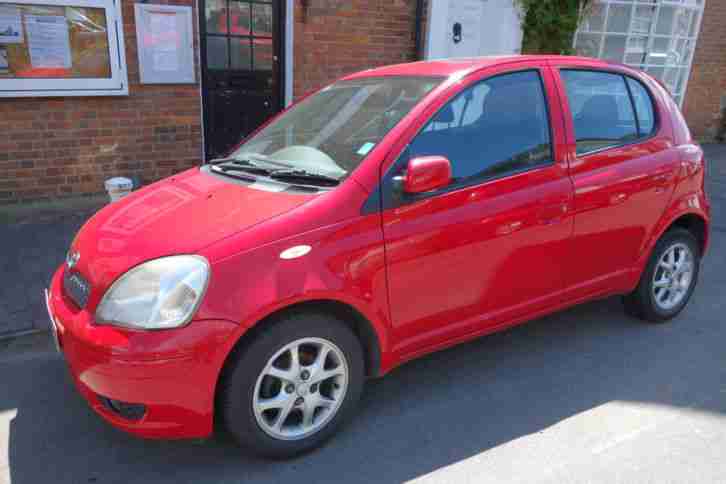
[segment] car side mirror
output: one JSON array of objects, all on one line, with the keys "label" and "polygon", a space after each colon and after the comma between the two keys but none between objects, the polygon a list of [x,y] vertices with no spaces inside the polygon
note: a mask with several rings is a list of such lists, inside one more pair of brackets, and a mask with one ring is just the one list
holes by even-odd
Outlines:
[{"label": "car side mirror", "polygon": [[409,194],[417,194],[428,192],[448,186],[452,178],[451,163],[446,157],[440,156],[425,156],[413,158],[409,162],[406,171],[400,178],[401,188],[404,193]]}]

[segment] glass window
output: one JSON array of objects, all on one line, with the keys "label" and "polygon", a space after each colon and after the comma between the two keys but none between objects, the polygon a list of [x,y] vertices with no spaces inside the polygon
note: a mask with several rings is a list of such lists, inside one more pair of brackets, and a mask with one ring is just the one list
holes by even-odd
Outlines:
[{"label": "glass window", "polygon": [[206,31],[209,33],[226,33],[228,30],[227,25],[228,21],[227,17],[226,0],[206,0],[205,7]]},{"label": "glass window", "polygon": [[231,68],[238,70],[250,70],[251,66],[251,61],[250,40],[247,38],[230,38],[231,48]]},{"label": "glass window", "polygon": [[634,79],[628,77],[627,80],[634,102],[639,123],[640,131],[639,133],[641,137],[649,136],[655,129],[655,125],[654,108],[652,99],[644,85]]},{"label": "glass window", "polygon": [[228,43],[226,37],[215,37],[209,36],[207,39],[207,66],[211,69],[224,69],[228,68]]},{"label": "glass window", "polygon": [[[704,7],[704,0],[596,0],[588,7],[574,37],[574,48],[577,54],[620,62],[653,74],[662,81],[676,98],[681,99],[685,90],[692,64],[693,52],[699,33],[700,20]],[[681,75],[681,70],[687,74]]]},{"label": "glass window", "polygon": [[246,141],[230,156],[235,158],[286,165],[292,168],[307,170],[341,179],[353,171],[399,121],[435,87],[441,83],[442,79],[426,77],[386,77],[382,78],[368,78],[336,82],[297,104]]},{"label": "glass window", "polygon": [[611,4],[610,6],[607,24],[607,32],[627,33],[629,29],[629,25],[631,18],[632,5]]},{"label": "glass window", "polygon": [[563,70],[561,74],[565,84],[570,108],[572,113],[578,153],[585,153],[612,146],[619,145],[638,138],[635,116],[624,78],[620,75],[601,72],[570,70]]},{"label": "glass window", "polygon": [[495,177],[499,175],[527,169],[551,162],[550,132],[545,98],[539,74],[533,70],[495,77],[479,83],[460,94],[437,113],[410,145],[409,153],[411,157],[431,155],[446,156],[451,162],[454,181],[463,183]]}]

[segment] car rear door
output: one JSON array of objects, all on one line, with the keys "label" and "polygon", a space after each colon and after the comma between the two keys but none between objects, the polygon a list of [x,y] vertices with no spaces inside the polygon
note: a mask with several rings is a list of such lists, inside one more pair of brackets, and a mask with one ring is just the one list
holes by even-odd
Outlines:
[{"label": "car rear door", "polygon": [[[454,339],[500,327],[520,317],[559,303],[564,281],[561,265],[572,229],[570,210],[572,187],[568,176],[561,113],[548,69],[535,64],[518,64],[517,69],[502,67],[470,82],[439,109],[415,137],[384,177],[382,184],[383,206],[382,218],[385,241],[391,315],[397,350],[404,358],[444,344]],[[395,195],[391,179],[402,173],[410,158],[428,155],[443,155],[451,161],[454,180],[448,188],[420,195]]]},{"label": "car rear door", "polygon": [[587,297],[602,293],[629,289],[637,259],[644,247],[648,236],[662,214],[673,192],[678,166],[678,155],[673,145],[669,118],[656,101],[660,91],[649,88],[647,79],[619,71],[568,63],[563,60],[553,71],[563,103],[570,159],[570,172],[574,186],[574,230],[566,277],[569,298]]}]

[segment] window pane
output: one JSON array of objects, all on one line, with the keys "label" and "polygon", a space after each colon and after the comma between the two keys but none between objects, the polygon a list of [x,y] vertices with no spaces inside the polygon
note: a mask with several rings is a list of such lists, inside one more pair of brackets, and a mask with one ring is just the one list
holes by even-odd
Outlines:
[{"label": "window pane", "polygon": [[654,116],[654,110],[651,97],[649,95],[645,87],[638,81],[631,78],[627,78],[628,82],[634,101],[640,127],[640,136],[642,137],[650,135],[653,131],[655,127]]},{"label": "window pane", "polygon": [[648,38],[644,36],[634,36],[629,38],[625,58],[625,63],[630,64],[641,64],[646,62],[646,55]]},{"label": "window pane", "polygon": [[577,35],[576,50],[579,55],[591,57],[596,57],[599,55],[600,43],[602,38],[602,34],[591,34],[581,33]]},{"label": "window pane", "polygon": [[581,28],[583,31],[598,32],[604,31],[605,23],[605,15],[606,5],[603,3],[594,3],[590,6]]},{"label": "window pane", "polygon": [[609,10],[607,25],[607,32],[627,33],[629,29],[629,25],[632,7],[632,5],[627,5],[611,4]]},{"label": "window pane", "polygon": [[655,6],[644,6],[640,5],[635,7],[633,22],[633,33],[649,34],[653,23],[655,19],[655,14],[656,10]]},{"label": "window pane", "polygon": [[692,15],[692,11],[684,8],[677,9],[677,15],[675,29],[675,35],[684,37],[688,36],[691,22]]},{"label": "window pane", "polygon": [[252,10],[253,24],[253,31],[255,35],[271,36],[273,28],[273,10],[271,4],[253,4]]},{"label": "window pane", "polygon": [[648,63],[658,65],[663,65],[667,63],[669,57],[669,53],[671,49],[671,39],[667,38],[655,38],[653,41],[652,48],[648,56]]},{"label": "window pane", "polygon": [[250,35],[250,6],[248,2],[232,0],[230,3],[230,33],[236,35]]},{"label": "window pane", "polygon": [[228,58],[227,37],[217,37],[207,36],[207,67],[211,69],[226,69],[228,66]]},{"label": "window pane", "polygon": [[227,33],[227,17],[226,0],[207,0],[205,6],[206,29],[208,33]]},{"label": "window pane", "polygon": [[243,70],[251,70],[251,55],[250,42],[249,38],[230,38],[231,48],[231,65],[232,69]]},{"label": "window pane", "polygon": [[454,179],[459,182],[482,180],[515,171],[523,170],[551,162],[549,127],[544,95],[539,76],[536,72],[522,72],[497,77],[481,82],[462,93],[440,110],[411,144],[410,156],[441,155],[450,159]]},{"label": "window pane", "polygon": [[568,98],[573,117],[578,153],[583,153],[621,144],[637,138],[637,132],[634,113],[624,80],[621,76],[607,73],[585,71],[563,70],[562,75],[566,88]]},{"label": "window pane", "polygon": [[273,43],[272,39],[256,38],[253,41],[254,69],[258,71],[268,71],[272,70],[273,62]]},{"label": "window pane", "polygon": [[675,7],[669,6],[661,6],[660,12],[658,20],[656,27],[656,34],[671,35],[673,30],[673,24],[675,12]]},{"label": "window pane", "polygon": [[606,35],[603,51],[601,58],[616,62],[623,62],[625,53],[626,37],[618,35]]}]

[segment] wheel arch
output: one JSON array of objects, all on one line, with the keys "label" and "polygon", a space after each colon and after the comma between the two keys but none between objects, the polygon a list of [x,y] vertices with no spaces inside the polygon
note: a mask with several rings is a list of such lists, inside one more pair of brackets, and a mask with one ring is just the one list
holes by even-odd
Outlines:
[{"label": "wheel arch", "polygon": [[662,237],[663,234],[676,227],[682,228],[692,233],[698,242],[702,255],[705,251],[708,243],[708,227],[706,219],[702,215],[695,213],[686,213],[681,215],[674,220],[667,226],[666,230],[661,233],[658,238]]},{"label": "wheel arch", "polygon": [[215,427],[218,423],[220,389],[224,387],[223,383],[237,355],[266,328],[275,324],[289,315],[303,313],[324,313],[334,315],[348,326],[358,338],[361,344],[365,360],[365,371],[367,377],[374,378],[381,375],[382,341],[372,322],[360,311],[351,304],[333,299],[312,299],[293,303],[270,312],[251,325],[237,339],[225,357],[217,378],[214,390],[214,403]]}]

